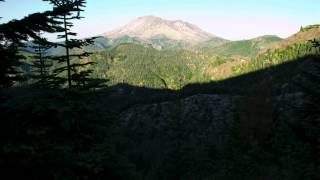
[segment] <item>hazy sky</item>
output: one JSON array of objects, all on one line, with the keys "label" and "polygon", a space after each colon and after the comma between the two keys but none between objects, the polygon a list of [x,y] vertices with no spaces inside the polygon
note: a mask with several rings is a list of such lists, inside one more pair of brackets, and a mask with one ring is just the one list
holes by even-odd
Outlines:
[{"label": "hazy sky", "polygon": [[[286,37],[298,31],[301,25],[320,24],[320,0],[87,0],[87,6],[83,14],[86,18],[76,23],[75,31],[79,33],[80,37],[84,37],[101,34],[123,25],[140,16],[153,15],[172,20],[180,19],[194,24],[206,31],[221,37],[232,40],[246,39],[268,34],[274,34],[282,37]],[[0,22],[5,22],[13,18],[19,19],[29,13],[42,11],[52,8],[48,3],[40,0],[6,0],[6,3],[0,3],[0,16],[3,17]]]}]

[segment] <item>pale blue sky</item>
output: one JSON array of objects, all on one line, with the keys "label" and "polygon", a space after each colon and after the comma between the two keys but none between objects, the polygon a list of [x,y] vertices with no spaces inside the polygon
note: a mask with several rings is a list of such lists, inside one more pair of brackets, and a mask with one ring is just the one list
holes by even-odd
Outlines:
[{"label": "pale blue sky", "polygon": [[[178,19],[190,22],[211,33],[224,38],[232,40],[246,39],[268,34],[274,34],[282,37],[286,37],[298,31],[301,25],[317,24],[320,23],[320,0],[87,0],[87,6],[83,14],[86,18],[76,23],[75,31],[78,32],[80,37],[86,37],[103,33],[125,24],[130,21],[140,16],[153,15],[172,20]],[[29,13],[50,9],[51,6],[46,2],[39,0],[6,0],[6,2],[0,4],[0,16],[4,17],[0,22],[5,22],[13,18],[20,18]]]}]

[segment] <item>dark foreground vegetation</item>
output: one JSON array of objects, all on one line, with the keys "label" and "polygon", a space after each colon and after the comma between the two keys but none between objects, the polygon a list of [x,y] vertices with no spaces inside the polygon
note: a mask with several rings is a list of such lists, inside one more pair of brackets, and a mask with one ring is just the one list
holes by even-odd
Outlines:
[{"label": "dark foreground vegetation", "polygon": [[[319,167],[319,89],[317,89],[319,78],[319,57],[307,57],[286,64],[215,83],[199,85],[191,85],[180,91],[155,90],[123,85],[92,91],[39,89],[30,87],[5,89],[1,90],[1,174],[12,179],[28,178],[35,179],[176,179],[261,179],[267,178],[278,179],[317,179]],[[216,108],[215,113],[227,112],[231,115],[225,119],[223,115],[210,120],[210,112],[185,114],[181,100],[193,95],[203,109],[209,106],[210,95],[201,101],[199,94],[215,94],[220,102],[211,101],[232,110]],[[147,116],[148,113],[154,113],[152,109],[146,110],[138,108],[150,104],[160,104],[165,101],[169,101],[167,110],[154,115],[163,125],[158,124]],[[130,107],[136,107],[135,112],[137,117],[131,118]],[[212,122],[221,123],[219,129],[211,124]],[[236,99],[228,105],[228,97]],[[196,106],[191,102],[187,102],[187,106]],[[215,131],[208,131],[210,124]],[[232,121],[226,128],[223,124]],[[124,90],[119,92],[119,86]],[[220,129],[224,134],[218,134]],[[123,120],[130,119],[128,123]]]},{"label": "dark foreground vegetation", "polygon": [[[85,67],[94,67],[93,63],[82,60],[89,58],[90,53],[80,52],[82,46],[90,44],[92,40],[71,40],[67,37],[73,35],[66,26],[67,15],[78,20],[80,7],[84,7],[85,1],[52,0],[54,10],[28,16],[23,19],[0,25],[0,87],[0,179],[71,179],[237,179],[269,179],[280,180],[319,179],[320,163],[320,69],[319,42],[315,41],[262,55],[249,63],[235,68],[232,76],[223,80],[196,84],[189,84],[180,89],[174,90],[133,86],[128,84],[116,84],[112,86],[104,86],[106,81],[94,78],[89,74],[98,72]],[[25,62],[21,50],[28,39],[33,39],[36,46],[34,72],[28,72],[21,63]],[[63,32],[64,43],[58,44],[47,41],[39,32]],[[67,54],[58,57],[46,56],[41,53],[52,46],[61,46]],[[55,68],[50,69],[45,58],[57,61]],[[68,49],[78,48],[76,54]]]}]

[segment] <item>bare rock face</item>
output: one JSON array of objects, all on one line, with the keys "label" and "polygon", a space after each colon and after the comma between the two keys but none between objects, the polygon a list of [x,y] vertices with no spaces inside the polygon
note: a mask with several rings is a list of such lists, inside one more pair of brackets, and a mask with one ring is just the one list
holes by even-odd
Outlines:
[{"label": "bare rock face", "polygon": [[120,28],[108,33],[105,33],[104,36],[113,39],[119,38],[123,36],[135,37],[139,38],[143,40],[147,40],[158,37],[165,37],[172,40],[185,41],[191,43],[196,43],[206,41],[214,37],[214,36],[202,30],[198,27],[189,23],[180,20],[172,21],[153,16],[145,16],[139,18]]}]

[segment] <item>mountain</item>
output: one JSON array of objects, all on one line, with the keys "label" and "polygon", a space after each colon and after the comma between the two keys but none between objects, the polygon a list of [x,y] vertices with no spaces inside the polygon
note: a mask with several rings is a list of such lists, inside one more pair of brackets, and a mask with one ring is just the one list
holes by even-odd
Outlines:
[{"label": "mountain", "polygon": [[[213,44],[217,46],[221,45],[229,41],[216,36],[215,36],[202,30],[195,25],[180,20],[176,20],[172,21],[163,19],[159,17],[151,16],[144,16],[136,19],[124,26],[109,32],[103,34],[98,38],[96,39],[94,44],[84,47],[85,50],[93,52],[100,51],[110,47],[115,47],[123,43],[130,43],[147,47],[151,47],[159,50],[164,49],[189,49],[193,48],[199,44],[205,42],[210,42],[211,46]],[[49,49],[49,54],[53,55],[60,54],[64,51],[63,48],[57,48]]]},{"label": "mountain", "polygon": [[176,21],[171,21],[163,19],[158,17],[152,16],[145,16],[139,18],[120,28],[105,34],[105,36],[114,39],[121,37],[126,35],[130,37],[137,37],[143,40],[148,40],[158,36],[165,36],[170,39],[179,41],[198,42],[209,40],[213,36],[208,33],[203,31],[198,27],[189,23],[178,20]]},{"label": "mountain", "polygon": [[140,17],[124,26],[110,32],[102,34],[103,36],[109,39],[113,40],[125,37],[138,38],[142,43],[140,44],[151,44],[155,48],[160,49],[167,48],[167,46],[172,47],[176,45],[179,47],[186,47],[210,40],[225,41],[224,39],[213,35],[202,30],[195,25],[179,20],[174,20],[174,21],[162,19],[163,18],[152,16],[143,16],[145,17]]}]

